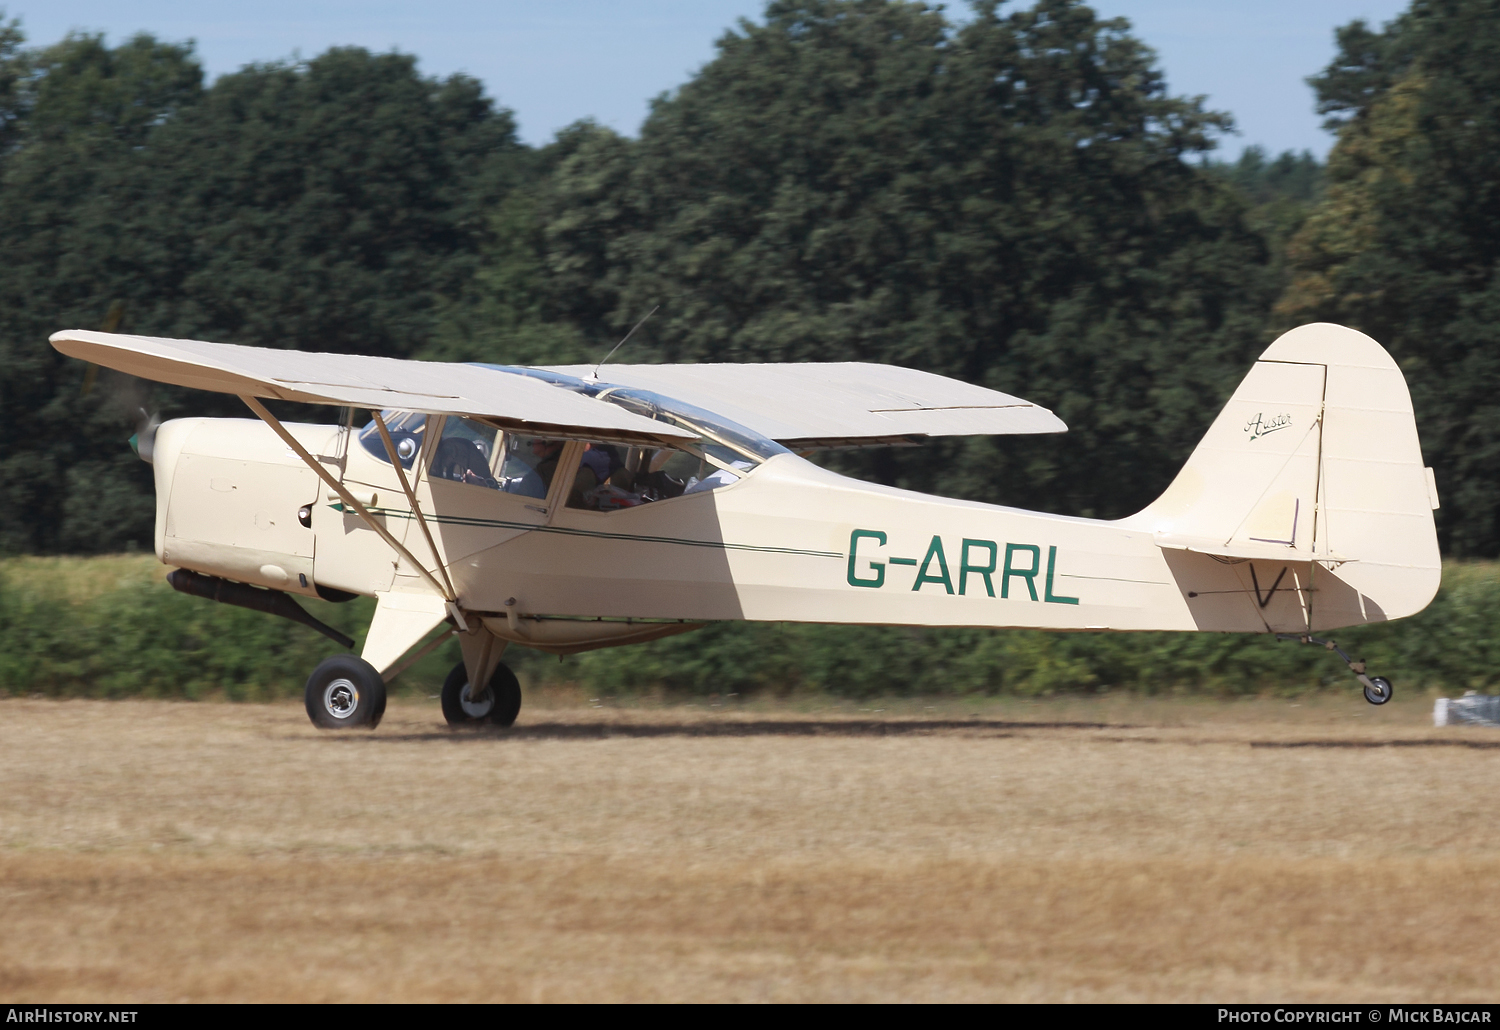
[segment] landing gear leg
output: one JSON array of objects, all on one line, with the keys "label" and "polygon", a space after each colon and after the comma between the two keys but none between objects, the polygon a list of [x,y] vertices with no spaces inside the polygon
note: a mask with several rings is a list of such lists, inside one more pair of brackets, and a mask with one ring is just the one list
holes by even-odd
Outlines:
[{"label": "landing gear leg", "polygon": [[1366,674],[1366,664],[1364,660],[1354,660],[1333,641],[1325,641],[1306,635],[1277,634],[1277,640],[1295,640],[1303,643],[1319,645],[1338,654],[1362,685],[1365,699],[1372,705],[1382,705],[1388,702],[1393,695],[1393,686],[1388,678],[1377,676],[1371,677]]}]

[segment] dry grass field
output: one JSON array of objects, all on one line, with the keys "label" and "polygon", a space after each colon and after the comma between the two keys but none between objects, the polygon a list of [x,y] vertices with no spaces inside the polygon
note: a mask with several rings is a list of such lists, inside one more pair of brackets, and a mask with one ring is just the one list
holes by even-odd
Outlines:
[{"label": "dry grass field", "polygon": [[1202,1000],[1494,1000],[1500,988],[1491,949],[1500,925],[1500,731],[1430,728],[1430,701],[1415,699],[1372,710],[1354,692],[1315,701],[1120,701],[842,706],[600,708],[560,693],[530,701],[515,732],[449,734],[433,700],[395,702],[377,733],[319,734],[296,704],[0,701],[0,992],[5,1001]]}]

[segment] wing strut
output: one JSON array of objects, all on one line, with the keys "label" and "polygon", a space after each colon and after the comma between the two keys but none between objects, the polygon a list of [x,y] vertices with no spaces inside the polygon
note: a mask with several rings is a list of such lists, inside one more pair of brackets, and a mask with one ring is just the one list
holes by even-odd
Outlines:
[{"label": "wing strut", "polygon": [[449,601],[457,597],[443,563],[443,559],[436,546],[428,524],[421,511],[380,411],[374,409],[372,413],[388,455],[434,559],[435,565],[447,588],[445,596]]},{"label": "wing strut", "polygon": [[360,518],[402,557],[418,570],[445,600],[456,604],[456,598],[398,541],[373,517],[369,511],[323,468],[260,401],[250,395],[240,395],[240,399],[286,443],[340,498],[344,504],[356,512]]}]

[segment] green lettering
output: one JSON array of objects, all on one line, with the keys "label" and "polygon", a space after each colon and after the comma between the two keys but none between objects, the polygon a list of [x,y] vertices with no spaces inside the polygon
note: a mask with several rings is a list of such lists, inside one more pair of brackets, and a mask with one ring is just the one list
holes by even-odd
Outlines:
[{"label": "green lettering", "polygon": [[[1040,548],[1034,545],[1007,543],[1002,578],[1001,599],[1008,598],[1009,580],[1014,576],[1024,578],[1032,601],[1039,600],[1034,580],[1040,571]],[[1033,560],[1030,569],[1015,569],[1012,564],[1013,555],[1018,552],[1029,552]]]},{"label": "green lettering", "polygon": [[887,535],[883,532],[856,529],[851,533],[848,564],[847,581],[852,586],[878,588],[883,585],[885,576],[885,564],[871,561],[868,566],[874,573],[874,578],[860,578],[856,576],[856,567],[858,544],[861,539],[873,539],[883,547],[887,541]]},{"label": "green lettering", "polygon": [[1054,596],[1053,591],[1053,585],[1057,550],[1057,546],[1050,546],[1045,587],[1045,601],[1050,603],[1079,604],[1079,598],[1073,597]]},{"label": "green lettering", "polygon": [[[982,577],[989,598],[996,597],[991,578],[996,569],[998,561],[996,543],[992,541],[964,539],[962,543],[959,591],[959,595],[965,595],[967,574],[973,573]],[[970,547],[988,549],[988,564],[984,566],[971,565],[969,559]]]},{"label": "green lettering", "polygon": [[[923,560],[912,590],[917,591],[926,583],[941,583],[949,596],[954,593],[940,537],[935,535]],[[934,556],[939,564],[941,576],[930,575],[929,571]]]}]

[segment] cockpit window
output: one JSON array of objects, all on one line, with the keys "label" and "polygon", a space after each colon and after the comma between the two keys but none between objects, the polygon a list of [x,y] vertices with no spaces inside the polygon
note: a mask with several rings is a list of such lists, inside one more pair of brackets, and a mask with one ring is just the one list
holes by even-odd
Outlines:
[{"label": "cockpit window", "polygon": [[[619,406],[635,414],[693,432],[699,439],[673,448],[607,443],[587,443],[566,501],[568,507],[607,511],[713,490],[736,482],[764,461],[789,449],[753,430],[694,405],[645,390],[533,368],[476,363],[481,367],[537,379],[558,387]],[[566,440],[507,434],[477,421],[449,415],[434,455],[430,476],[539,499],[548,495]],[[389,411],[383,413],[403,466],[409,469],[422,446],[426,415]],[[359,433],[362,445],[380,460],[388,460],[376,425],[372,422]]]},{"label": "cockpit window", "polygon": [[547,497],[566,440],[509,434],[474,420],[448,416],[434,454],[430,474],[431,478],[448,480],[538,499]]},{"label": "cockpit window", "polygon": [[[422,447],[427,419],[426,414],[385,410],[382,415],[403,468],[410,470]],[[389,463],[389,457],[377,425],[373,419],[360,431],[358,439],[367,451],[381,461]]]},{"label": "cockpit window", "polygon": [[434,453],[430,473],[431,477],[499,489],[500,484],[494,473],[494,456],[497,452],[501,434],[498,430],[467,419],[450,416],[444,422],[442,436]]}]

